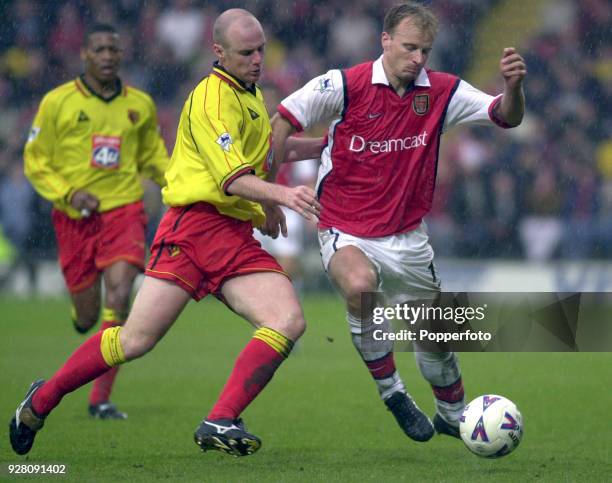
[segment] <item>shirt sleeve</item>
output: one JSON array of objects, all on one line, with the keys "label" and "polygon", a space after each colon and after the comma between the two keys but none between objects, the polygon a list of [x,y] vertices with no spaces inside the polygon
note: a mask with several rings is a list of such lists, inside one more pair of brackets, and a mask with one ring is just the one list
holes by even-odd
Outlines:
[{"label": "shirt sleeve", "polygon": [[492,123],[504,128],[510,127],[502,120],[497,117],[495,113],[495,109],[497,105],[501,101],[502,95],[496,97],[486,94],[463,80],[460,80],[459,84],[450,101],[444,123],[444,131],[456,126],[467,124],[475,124],[486,125]]},{"label": "shirt sleeve", "polygon": [[344,88],[341,70],[330,70],[325,74],[314,78],[298,90],[284,99],[278,107],[279,114],[289,121],[298,131],[307,129],[317,122],[327,120],[340,116],[344,106]]},{"label": "shirt sleeve", "polygon": [[210,80],[205,89],[203,106],[197,106],[193,104],[194,98],[193,92],[190,101],[188,119],[191,134],[197,150],[200,154],[204,163],[223,192],[228,195],[227,188],[236,178],[245,174],[255,174],[255,169],[245,159],[243,152],[241,132],[245,122],[240,104],[230,87],[220,83],[218,90]]},{"label": "shirt sleeve", "polygon": [[143,125],[141,129],[138,159],[138,168],[140,173],[144,176],[152,180],[160,186],[165,186],[166,182],[164,175],[168,165],[169,161],[168,153],[162,138],[160,136],[156,109],[154,104],[151,100],[150,109],[150,114],[147,120]]},{"label": "shirt sleeve", "polygon": [[74,188],[61,176],[56,173],[52,165],[56,139],[56,109],[54,99],[48,94],[43,100],[32,124],[24,150],[24,172],[34,188],[41,196],[54,203],[68,203]]}]

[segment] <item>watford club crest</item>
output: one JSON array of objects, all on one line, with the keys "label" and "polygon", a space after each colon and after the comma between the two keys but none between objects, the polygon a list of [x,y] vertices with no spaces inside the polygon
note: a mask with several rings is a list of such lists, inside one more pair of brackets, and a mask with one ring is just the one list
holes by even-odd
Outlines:
[{"label": "watford club crest", "polygon": [[423,94],[421,95],[416,95],[413,100],[413,109],[416,114],[421,116],[426,114],[429,109],[429,94]]},{"label": "watford club crest", "polygon": [[140,119],[140,115],[139,112],[131,109],[128,109],[128,118],[131,122],[132,124],[136,124],[139,120]]}]

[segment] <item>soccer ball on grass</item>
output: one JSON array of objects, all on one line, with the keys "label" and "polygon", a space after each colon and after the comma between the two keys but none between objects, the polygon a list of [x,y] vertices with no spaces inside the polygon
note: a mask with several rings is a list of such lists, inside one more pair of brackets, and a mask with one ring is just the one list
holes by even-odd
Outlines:
[{"label": "soccer ball on grass", "polygon": [[521,413],[513,402],[503,396],[495,395],[483,395],[470,402],[466,407],[460,418],[460,434],[463,441],[469,450],[478,456],[490,458],[496,458],[504,456],[512,452],[520,443],[523,433],[523,422]]}]

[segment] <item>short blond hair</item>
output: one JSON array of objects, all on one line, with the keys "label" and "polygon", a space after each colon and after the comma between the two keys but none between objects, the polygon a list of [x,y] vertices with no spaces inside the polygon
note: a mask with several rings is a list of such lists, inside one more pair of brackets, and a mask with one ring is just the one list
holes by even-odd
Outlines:
[{"label": "short blond hair", "polygon": [[392,36],[396,28],[405,18],[412,18],[416,26],[423,32],[431,36],[434,40],[438,31],[438,21],[436,17],[430,9],[420,4],[413,2],[408,2],[393,6],[385,15],[383,26],[383,31]]}]

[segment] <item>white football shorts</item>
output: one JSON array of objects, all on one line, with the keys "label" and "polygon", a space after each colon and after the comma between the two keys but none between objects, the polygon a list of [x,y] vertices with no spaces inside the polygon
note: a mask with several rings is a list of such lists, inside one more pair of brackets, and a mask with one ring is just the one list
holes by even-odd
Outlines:
[{"label": "white football shorts", "polygon": [[428,241],[428,235],[424,221],[418,228],[405,233],[378,238],[363,238],[354,236],[333,228],[319,231],[319,240],[323,265],[327,272],[331,259],[336,251],[345,246],[355,246],[363,252],[376,268],[379,278],[379,284],[378,291],[383,292],[392,299],[397,295],[413,294],[415,298],[422,298],[418,295],[429,294],[440,291],[441,282],[433,262],[434,252]]}]

